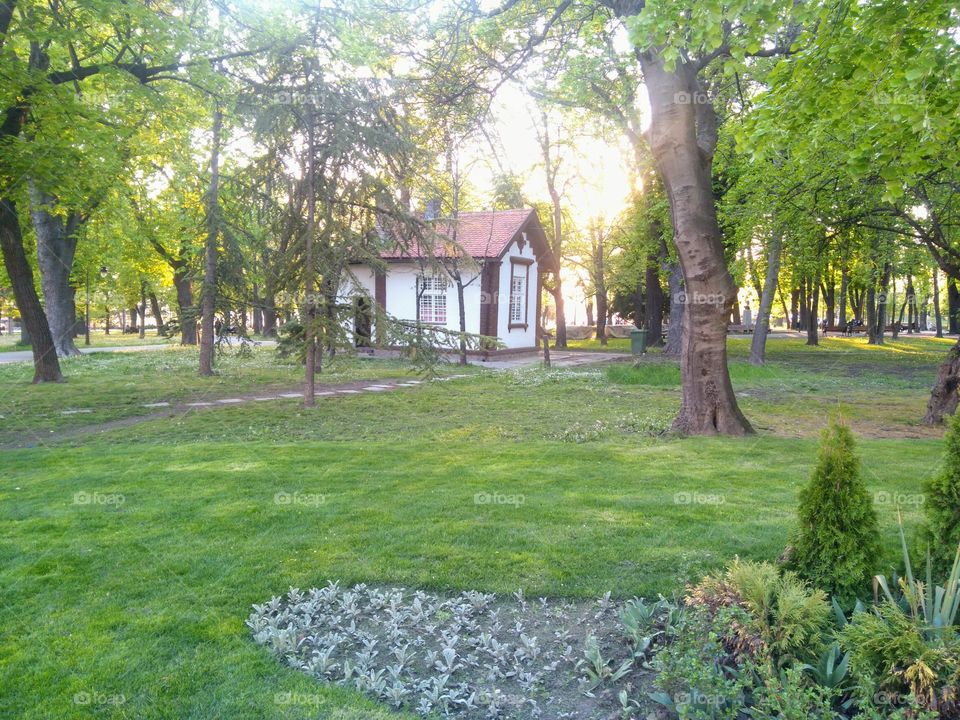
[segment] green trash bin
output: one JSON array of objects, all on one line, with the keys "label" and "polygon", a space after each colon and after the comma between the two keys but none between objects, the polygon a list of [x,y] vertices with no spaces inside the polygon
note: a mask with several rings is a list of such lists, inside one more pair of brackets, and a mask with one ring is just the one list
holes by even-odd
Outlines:
[{"label": "green trash bin", "polygon": [[636,329],[631,330],[631,350],[633,355],[637,356],[645,354],[646,349],[647,333],[647,329],[634,328]]}]

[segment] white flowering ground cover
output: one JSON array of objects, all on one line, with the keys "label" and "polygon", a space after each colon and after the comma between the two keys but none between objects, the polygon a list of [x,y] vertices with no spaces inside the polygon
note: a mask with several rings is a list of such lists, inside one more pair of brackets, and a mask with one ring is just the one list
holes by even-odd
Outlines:
[{"label": "white flowering ground cover", "polygon": [[645,694],[651,675],[644,662],[655,640],[666,604],[645,605],[642,601],[612,602],[608,595],[592,603],[555,602],[544,598],[527,598],[519,591],[509,598],[472,591],[450,597],[399,588],[379,588],[360,585],[345,589],[335,583],[305,592],[291,588],[285,597],[275,597],[263,605],[256,605],[247,622],[257,643],[272,649],[285,663],[318,679],[355,688],[399,709],[458,718],[539,718],[549,720],[635,717],[627,700]]}]

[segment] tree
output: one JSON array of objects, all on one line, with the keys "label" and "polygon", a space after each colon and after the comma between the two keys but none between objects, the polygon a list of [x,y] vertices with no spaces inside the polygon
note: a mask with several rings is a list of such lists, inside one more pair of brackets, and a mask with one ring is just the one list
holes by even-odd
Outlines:
[{"label": "tree", "polygon": [[800,492],[797,529],[794,535],[789,563],[805,579],[834,596],[843,606],[850,606],[858,598],[866,594],[867,584],[880,550],[878,523],[871,499],[861,476],[852,433],[848,427],[834,420],[822,433],[817,463],[810,481]]},{"label": "tree", "polygon": [[215,311],[217,291],[217,263],[220,228],[219,186],[220,176],[220,153],[223,122],[223,111],[218,101],[214,101],[214,106],[212,122],[210,160],[210,178],[205,207],[207,232],[204,250],[204,277],[201,307],[201,329],[199,367],[199,374],[207,376],[213,375],[213,366],[215,337]]},{"label": "tree", "polygon": [[957,546],[960,542],[960,417],[954,415],[949,424],[945,437],[945,453],[943,467],[937,475],[927,482],[924,488],[925,503],[923,507],[925,518],[922,534],[938,571],[948,569],[953,562]]}]

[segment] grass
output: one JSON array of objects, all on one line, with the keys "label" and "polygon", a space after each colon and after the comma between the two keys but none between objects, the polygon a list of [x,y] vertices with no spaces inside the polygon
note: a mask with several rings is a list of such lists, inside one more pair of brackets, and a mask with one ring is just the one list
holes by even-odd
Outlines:
[{"label": "grass", "polygon": [[[176,344],[177,339],[158,336],[155,330],[148,329],[144,338],[140,338],[138,333],[122,333],[116,330],[107,335],[102,331],[91,331],[91,347],[122,347],[144,345]],[[0,335],[0,352],[29,351],[30,346],[19,345],[20,333]],[[78,348],[85,348],[84,338],[82,335],[74,340]]]},{"label": "grass", "polygon": [[[32,365],[28,363],[0,365],[0,383],[5,388],[0,403],[0,444],[26,439],[32,443],[41,443],[53,432],[147,414],[144,404],[164,402],[172,403],[228,397],[265,391],[297,389],[302,383],[302,367],[292,362],[278,361],[273,347],[256,348],[250,357],[240,357],[235,353],[224,353],[217,358],[215,378],[202,378],[197,374],[197,349],[174,346],[166,349],[134,353],[99,353],[60,360],[67,382],[32,386]],[[317,381],[335,383],[366,379],[383,379],[409,376],[411,371],[407,365],[394,361],[341,357],[324,369]]]},{"label": "grass", "polygon": [[[743,439],[679,439],[657,434],[679,402],[675,366],[652,357],[640,366],[490,373],[385,393],[324,399],[310,412],[291,401],[237,406],[146,422],[69,445],[0,452],[0,716],[30,718],[398,718],[358,695],[314,682],[254,645],[243,623],[251,605],[294,586],[309,587],[332,579],[444,590],[466,589],[586,598],[611,590],[617,597],[678,593],[685,583],[739,555],[774,560],[786,544],[794,518],[796,495],[815,461],[816,436],[828,412],[841,409],[857,434],[870,492],[915,496],[939,464],[940,434],[915,425],[944,344],[915,338],[882,350],[840,344],[809,350],[797,341],[771,341],[771,364],[763,369],[732,365],[733,381],[747,415],[763,432]],[[159,389],[167,373],[188,383],[234,384],[244,374],[270,382],[297,368],[272,367],[264,357],[223,366],[222,378],[201,380],[184,369],[135,368],[121,355],[79,359],[64,390],[84,383],[95,405],[110,388],[123,397],[142,385]],[[886,550],[876,569],[888,570],[898,557],[894,508],[878,503]],[[475,504],[476,492],[524,496],[520,506]],[[277,492],[323,498],[306,504],[277,502]],[[12,390],[24,399],[43,389],[15,383]],[[915,528],[921,512],[912,504],[904,519]],[[733,339],[731,357],[742,352]]]}]

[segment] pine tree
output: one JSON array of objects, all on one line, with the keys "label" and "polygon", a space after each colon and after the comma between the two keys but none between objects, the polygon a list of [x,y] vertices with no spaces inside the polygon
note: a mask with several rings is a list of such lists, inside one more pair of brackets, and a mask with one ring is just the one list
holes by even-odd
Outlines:
[{"label": "pine tree", "polygon": [[960,413],[951,418],[945,437],[946,446],[943,467],[937,475],[925,484],[925,497],[924,512],[926,517],[922,533],[923,540],[929,546],[935,569],[942,571],[947,570],[952,564],[960,538]]},{"label": "pine tree", "polygon": [[791,564],[802,577],[835,597],[841,605],[849,606],[868,589],[867,579],[875,570],[880,547],[877,517],[860,472],[860,461],[855,451],[853,435],[848,427],[834,420],[822,434],[817,465],[809,482],[800,492],[797,530],[794,537]]}]

